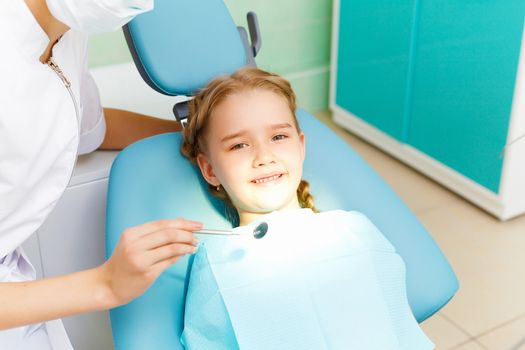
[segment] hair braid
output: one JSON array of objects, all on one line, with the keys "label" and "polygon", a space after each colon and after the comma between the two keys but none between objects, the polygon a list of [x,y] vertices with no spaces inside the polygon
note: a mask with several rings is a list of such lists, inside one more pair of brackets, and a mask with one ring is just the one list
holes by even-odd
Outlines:
[{"label": "hair braid", "polygon": [[314,199],[310,192],[310,188],[308,181],[304,180],[301,180],[297,190],[297,195],[299,202],[300,206],[303,208],[308,208],[312,209],[312,211],[316,213],[320,211],[314,206]]}]

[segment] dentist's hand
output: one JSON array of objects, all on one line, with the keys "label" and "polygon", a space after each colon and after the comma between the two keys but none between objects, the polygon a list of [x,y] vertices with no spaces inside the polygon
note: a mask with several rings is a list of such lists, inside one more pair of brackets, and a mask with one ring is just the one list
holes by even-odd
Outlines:
[{"label": "dentist's hand", "polygon": [[150,222],[125,230],[120,239],[111,257],[99,269],[103,279],[108,288],[108,295],[110,307],[115,307],[126,303],[143,294],[162,272],[181,257],[195,252],[198,242],[192,232],[202,229],[203,225],[198,222],[178,218],[173,220],[162,220]]}]

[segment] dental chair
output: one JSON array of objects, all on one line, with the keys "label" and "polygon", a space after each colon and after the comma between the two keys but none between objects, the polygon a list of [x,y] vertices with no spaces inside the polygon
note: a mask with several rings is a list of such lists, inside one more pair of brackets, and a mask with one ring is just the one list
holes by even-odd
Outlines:
[{"label": "dental chair", "polygon": [[[420,222],[392,190],[352,148],[307,112],[299,109],[296,114],[307,137],[307,150],[303,177],[309,181],[319,210],[343,209],[359,211],[367,215],[391,242],[405,261],[407,272],[407,290],[409,302],[416,319],[420,322],[431,316],[449,301],[458,288],[458,282],[448,262]],[[125,36],[140,74],[152,88],[163,94],[189,96],[217,75],[231,73],[241,66],[255,64],[254,58],[260,46],[256,17],[250,13],[248,17],[250,40],[245,29],[235,26],[224,4],[219,0],[156,0],[154,10],[137,17],[124,28]],[[110,256],[125,228],[153,220],[180,217],[201,221],[208,228],[232,228],[224,214],[223,204],[210,195],[198,169],[190,164],[179,152],[181,136],[178,132],[155,136],[135,143],[123,150],[113,164],[109,179],[106,232],[106,254]],[[188,273],[192,261],[191,257],[184,257],[165,271],[143,295],[130,303],[110,311],[112,330],[116,349],[182,349],[179,339],[183,328],[184,304]],[[185,103],[179,103],[174,108],[174,113],[181,122],[187,114]]]}]

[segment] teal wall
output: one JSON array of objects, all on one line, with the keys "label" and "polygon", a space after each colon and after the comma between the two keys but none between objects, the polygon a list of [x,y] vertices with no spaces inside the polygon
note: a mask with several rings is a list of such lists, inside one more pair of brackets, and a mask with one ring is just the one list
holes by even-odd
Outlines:
[{"label": "teal wall", "polygon": [[[262,47],[256,60],[259,67],[282,75],[290,80],[297,94],[299,105],[312,113],[328,108],[329,75],[332,10],[332,0],[245,0],[241,1],[227,0],[225,2],[229,9],[236,24],[247,27],[246,14],[249,10],[257,13],[262,36]],[[117,32],[93,36],[90,41],[90,68],[132,61],[121,30]]]}]

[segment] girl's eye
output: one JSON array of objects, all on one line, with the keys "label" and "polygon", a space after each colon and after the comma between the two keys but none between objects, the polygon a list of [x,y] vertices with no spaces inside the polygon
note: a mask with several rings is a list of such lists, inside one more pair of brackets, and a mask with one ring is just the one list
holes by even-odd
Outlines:
[{"label": "girl's eye", "polygon": [[277,134],[279,135],[276,135],[271,139],[275,141],[286,139],[289,136],[282,134]]},{"label": "girl's eye", "polygon": [[243,143],[239,143],[234,145],[229,149],[232,150],[238,150],[243,148],[247,146],[247,144]]}]

